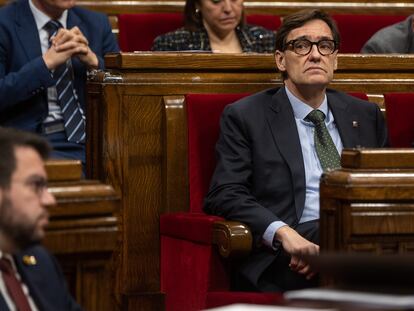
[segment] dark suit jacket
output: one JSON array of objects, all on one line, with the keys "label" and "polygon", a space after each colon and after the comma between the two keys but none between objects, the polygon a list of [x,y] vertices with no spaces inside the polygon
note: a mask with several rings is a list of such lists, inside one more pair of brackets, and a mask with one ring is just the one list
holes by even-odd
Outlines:
[{"label": "dark suit jacket", "polygon": [[[53,257],[41,246],[34,246],[14,256],[16,266],[23,280],[28,287],[31,295],[37,307],[41,311],[82,311],[81,307],[75,302],[68,291],[64,277],[58,265]],[[37,263],[34,265],[29,265],[22,260],[24,255],[35,256]],[[9,310],[3,297],[0,293],[0,310]]]},{"label": "dark suit jacket", "polygon": [[[254,251],[242,266],[242,272],[254,285],[263,271],[270,265],[277,255],[275,251],[261,245],[263,233],[272,222],[280,220],[295,228],[303,212],[306,191],[304,165],[300,142],[292,108],[284,88],[267,90],[245,98],[226,107],[221,118],[221,133],[216,146],[217,164],[205,202],[205,212],[246,223],[250,228],[254,239]],[[327,90],[328,105],[332,112],[344,147],[381,147],[387,144],[386,130],[382,114],[376,105],[336,91]],[[359,126],[353,128],[353,121],[357,121]]]},{"label": "dark suit jacket", "polygon": [[[55,84],[43,60],[42,55],[39,36],[34,18],[29,6],[28,0],[18,0],[0,9],[0,125],[20,128],[32,131],[39,131],[42,122],[48,113],[47,88]],[[104,64],[103,57],[105,53],[120,51],[112,32],[107,16],[101,14],[76,7],[68,11],[67,28],[78,26],[89,42],[90,49],[98,56],[100,69]],[[75,77],[74,83],[82,106],[84,107],[85,100],[86,66],[76,58],[72,58]]]}]

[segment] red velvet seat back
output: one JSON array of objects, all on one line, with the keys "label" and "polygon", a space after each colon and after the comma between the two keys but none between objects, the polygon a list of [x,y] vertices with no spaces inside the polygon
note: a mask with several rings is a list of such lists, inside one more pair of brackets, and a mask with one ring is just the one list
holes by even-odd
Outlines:
[{"label": "red velvet seat back", "polygon": [[414,142],[414,93],[390,93],[384,94],[384,98],[386,109],[386,117],[388,129],[389,139],[391,147],[412,147],[412,143]]},{"label": "red velvet seat back", "polygon": [[202,202],[208,190],[211,177],[215,168],[216,161],[215,158],[215,147],[219,134],[219,123],[221,114],[225,106],[249,94],[188,94],[186,96],[188,127],[188,160],[189,182],[190,204],[190,212],[200,212],[202,209]]},{"label": "red velvet seat back", "polygon": [[336,22],[341,36],[341,45],[339,51],[341,53],[359,53],[362,47],[375,32],[385,27],[399,22],[405,19],[408,16],[392,15],[366,15],[344,14],[331,15]]},{"label": "red velvet seat back", "polygon": [[139,14],[121,14],[118,16],[119,34],[119,43],[121,51],[125,52],[142,51],[150,51],[155,38],[160,35],[174,30],[183,26],[183,15],[180,13],[141,13]]},{"label": "red velvet seat back", "polygon": [[348,92],[347,94],[355,97],[360,99],[368,101],[369,98],[368,97],[366,93],[358,92]]},{"label": "red velvet seat back", "polygon": [[276,30],[280,27],[281,23],[281,19],[280,16],[276,15],[256,14],[250,14],[246,16],[246,20],[247,24],[256,25],[261,26],[270,30]]}]

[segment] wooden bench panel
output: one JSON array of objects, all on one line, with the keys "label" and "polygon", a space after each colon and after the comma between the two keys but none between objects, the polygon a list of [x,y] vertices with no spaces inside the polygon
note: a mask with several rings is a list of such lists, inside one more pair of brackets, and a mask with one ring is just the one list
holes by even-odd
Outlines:
[{"label": "wooden bench panel", "polygon": [[116,297],[116,283],[119,248],[120,235],[119,228],[119,197],[112,187],[97,181],[81,179],[82,168],[79,161],[63,160],[49,160],[46,164],[49,180],[49,191],[56,197],[57,205],[49,208],[50,220],[44,244],[58,259],[62,266],[70,288],[76,299],[86,310],[96,311],[105,310],[109,311],[116,310],[119,298]]}]

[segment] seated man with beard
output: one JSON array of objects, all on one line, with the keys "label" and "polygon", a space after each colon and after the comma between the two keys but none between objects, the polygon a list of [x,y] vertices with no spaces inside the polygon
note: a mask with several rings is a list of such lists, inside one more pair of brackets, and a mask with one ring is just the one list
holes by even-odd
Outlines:
[{"label": "seated man with beard", "polygon": [[47,190],[47,177],[43,161],[48,157],[50,150],[48,143],[43,139],[33,134],[11,129],[0,128],[0,272],[0,310],[38,311],[77,310],[82,310],[68,292],[63,275],[54,259],[42,246],[38,245],[45,235],[45,227],[48,223],[48,216],[47,207],[55,204],[55,197]]}]

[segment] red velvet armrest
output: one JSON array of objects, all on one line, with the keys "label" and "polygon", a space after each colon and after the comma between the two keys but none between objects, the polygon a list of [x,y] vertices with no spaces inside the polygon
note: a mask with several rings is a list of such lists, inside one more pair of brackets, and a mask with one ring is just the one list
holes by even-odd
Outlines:
[{"label": "red velvet armrest", "polygon": [[220,217],[208,215],[201,213],[176,212],[176,213],[163,214],[160,218],[160,234],[197,243],[212,244],[212,227],[214,223],[224,219]]}]

